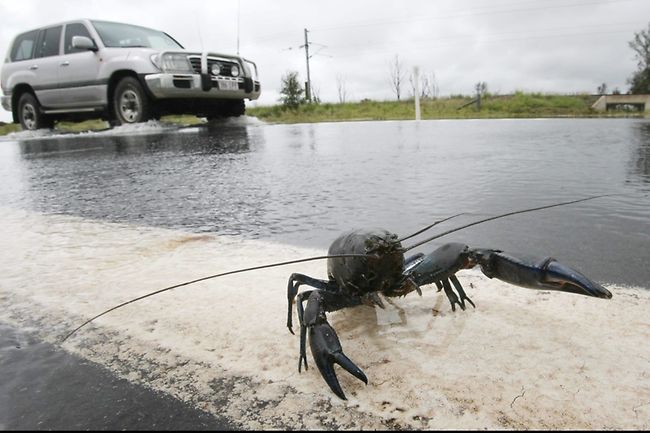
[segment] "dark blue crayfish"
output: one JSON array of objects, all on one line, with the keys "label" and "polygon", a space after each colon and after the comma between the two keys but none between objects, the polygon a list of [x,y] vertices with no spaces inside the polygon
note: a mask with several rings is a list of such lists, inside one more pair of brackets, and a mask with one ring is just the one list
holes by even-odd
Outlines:
[{"label": "dark blue crayfish", "polygon": [[[560,263],[551,257],[543,258],[523,257],[492,249],[475,249],[461,243],[447,243],[427,255],[420,253],[405,259],[405,252],[433,239],[468,226],[509,215],[578,202],[574,201],[516,212],[489,218],[440,234],[407,248],[402,247],[402,241],[422,232],[431,226],[400,240],[397,235],[385,230],[357,230],[341,235],[329,247],[327,267],[328,280],[321,280],[297,273],[291,275],[288,282],[288,312],[287,325],[292,334],[292,305],[295,298],[300,325],[300,347],[299,372],[303,364],[307,370],[306,345],[307,334],[314,360],[321,374],[333,392],[342,399],[346,399],[333,367],[335,363],[366,384],[367,378],[361,369],[344,354],[338,336],[327,320],[326,313],[363,304],[384,308],[380,295],[387,297],[404,296],[414,291],[421,293],[421,286],[435,283],[439,291],[444,290],[454,312],[457,305],[464,311],[467,303],[475,307],[455,275],[458,271],[478,266],[486,276],[527,288],[568,292],[608,299],[613,296],[608,290],[571,268]],[[299,292],[300,285],[307,285],[315,289]]]},{"label": "dark blue crayfish", "polygon": [[[439,291],[444,290],[454,312],[457,305],[464,311],[468,304],[475,306],[454,274],[478,265],[486,276],[527,288],[568,292],[608,299],[613,296],[608,290],[571,268],[551,258],[535,258],[518,256],[494,249],[476,249],[460,243],[446,243],[429,254],[421,253],[405,258],[404,253],[427,242],[468,227],[503,217],[591,200],[601,195],[497,215],[454,228],[404,248],[402,242],[454,217],[440,220],[404,238],[385,230],[357,230],[340,235],[331,245],[327,255],[300,259],[239,269],[205,277],[157,290],[119,304],[91,318],[67,334],[62,341],[67,339],[80,329],[97,318],[124,306],[160,293],[216,277],[315,260],[327,259],[328,280],[321,280],[297,273],[291,275],[288,282],[288,309],[287,326],[293,334],[292,305],[296,301],[300,327],[299,372],[303,364],[307,370],[306,343],[308,335],[312,354],[319,371],[333,392],[342,399],[346,399],[333,368],[336,363],[367,385],[367,378],[361,369],[344,354],[336,332],[327,321],[326,313],[361,305],[384,307],[380,296],[391,297],[404,296],[414,291],[421,294],[421,286],[435,283]],[[298,292],[301,285],[309,286],[313,289]]]}]

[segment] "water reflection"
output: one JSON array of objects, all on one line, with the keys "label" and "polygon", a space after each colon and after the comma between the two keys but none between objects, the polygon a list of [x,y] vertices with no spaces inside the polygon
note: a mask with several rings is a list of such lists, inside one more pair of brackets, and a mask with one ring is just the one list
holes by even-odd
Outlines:
[{"label": "water reflection", "polygon": [[[125,135],[95,134],[63,135],[22,140],[13,143],[19,150],[20,160],[7,168],[14,171],[13,181],[21,183],[10,190],[0,189],[0,195],[5,203],[49,213],[60,213],[110,221],[187,228],[197,231],[213,231],[230,233],[238,221],[254,222],[264,198],[265,191],[250,189],[248,196],[235,200],[230,199],[241,195],[240,187],[230,181],[245,171],[252,143],[261,144],[259,134],[250,134],[247,125],[220,125],[216,124],[158,133]],[[236,228],[234,235],[243,229]]]},{"label": "water reflection", "polygon": [[[50,137],[18,139],[21,154],[27,158],[52,156],[66,158],[71,154],[86,152],[100,152],[104,154],[114,154],[124,156],[145,153],[167,152],[180,153],[195,152],[214,154],[241,153],[250,151],[250,139],[248,129],[245,125],[227,127],[217,124],[208,124],[204,126],[193,127],[172,132],[148,134],[128,134],[112,135],[105,133],[94,134],[64,135],[54,135]],[[81,156],[72,156],[76,158]]]}]

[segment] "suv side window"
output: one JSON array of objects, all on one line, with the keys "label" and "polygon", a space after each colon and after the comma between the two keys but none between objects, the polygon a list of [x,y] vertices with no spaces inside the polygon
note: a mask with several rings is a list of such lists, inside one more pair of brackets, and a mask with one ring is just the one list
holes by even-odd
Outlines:
[{"label": "suv side window", "polygon": [[36,50],[35,57],[47,57],[57,55],[59,54],[59,49],[60,39],[62,31],[62,26],[58,26],[43,30],[43,35],[39,38],[39,42]]},{"label": "suv side window", "polygon": [[34,30],[23,34],[18,36],[15,41],[10,55],[11,61],[18,61],[31,59],[33,57],[33,53],[36,40],[38,36],[38,30]]},{"label": "suv side window", "polygon": [[83,24],[79,23],[66,24],[65,36],[64,49],[64,53],[68,54],[80,52],[85,52],[88,50],[73,48],[72,45],[72,40],[73,36],[84,36],[92,39],[91,35]]}]

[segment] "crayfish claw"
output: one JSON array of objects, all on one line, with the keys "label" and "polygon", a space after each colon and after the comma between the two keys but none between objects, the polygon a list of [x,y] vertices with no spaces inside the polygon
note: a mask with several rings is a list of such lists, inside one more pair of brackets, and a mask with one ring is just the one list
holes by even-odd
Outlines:
[{"label": "crayfish claw", "polygon": [[342,399],[346,399],[333,367],[336,363],[349,373],[366,384],[368,383],[368,379],[360,368],[343,353],[339,340],[333,328],[327,323],[321,323],[310,328],[310,345],[314,360],[322,376],[333,392]]},{"label": "crayfish claw", "polygon": [[368,380],[366,376],[360,368],[349,359],[346,355],[341,352],[334,354],[334,361],[343,368],[358,379],[365,383],[367,386]]},{"label": "crayfish claw", "polygon": [[607,299],[612,298],[612,293],[601,285],[591,280],[575,269],[561,263],[551,257],[542,258],[513,254],[497,250],[473,250],[474,259],[481,265],[482,272],[490,278],[495,278],[522,287],[543,290],[554,290]]}]

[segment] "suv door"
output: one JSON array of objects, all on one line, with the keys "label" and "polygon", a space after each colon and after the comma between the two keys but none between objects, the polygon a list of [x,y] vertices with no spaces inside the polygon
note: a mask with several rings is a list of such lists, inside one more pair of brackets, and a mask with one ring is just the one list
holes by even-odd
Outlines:
[{"label": "suv door", "polygon": [[59,56],[61,42],[62,26],[56,26],[41,30],[34,51],[34,57],[27,67],[34,72],[34,80],[32,86],[41,105],[45,108],[52,108],[57,107],[59,94],[58,77]]},{"label": "suv door", "polygon": [[59,57],[59,86],[63,91],[60,96],[60,106],[67,108],[97,107],[106,103],[106,91],[107,79],[102,82],[97,80],[100,66],[100,58],[98,52],[85,49],[77,49],[72,46],[72,37],[77,36],[84,36],[93,39],[84,23],[66,23],[63,44],[63,55]]}]

